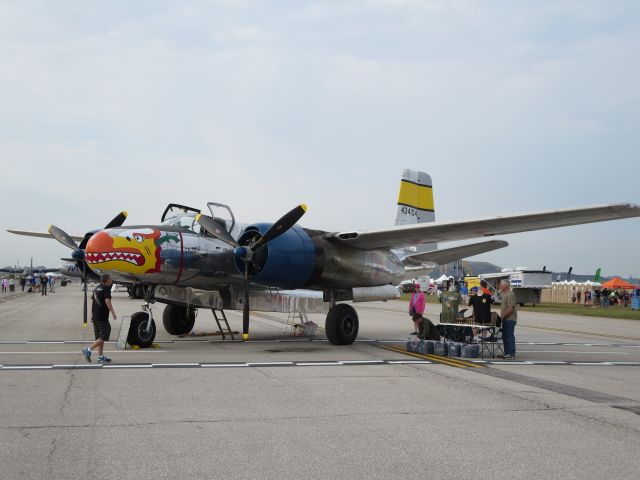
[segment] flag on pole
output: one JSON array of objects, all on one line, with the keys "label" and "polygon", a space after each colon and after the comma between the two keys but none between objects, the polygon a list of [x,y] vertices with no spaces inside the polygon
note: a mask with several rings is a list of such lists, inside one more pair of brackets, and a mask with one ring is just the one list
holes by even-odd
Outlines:
[{"label": "flag on pole", "polygon": [[601,278],[601,268],[598,268],[596,272],[595,273],[594,280],[595,282],[599,282]]}]

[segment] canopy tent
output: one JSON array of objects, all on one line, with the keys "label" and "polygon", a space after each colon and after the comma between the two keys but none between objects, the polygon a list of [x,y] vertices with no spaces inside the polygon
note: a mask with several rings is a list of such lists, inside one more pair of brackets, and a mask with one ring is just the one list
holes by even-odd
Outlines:
[{"label": "canopy tent", "polygon": [[451,277],[445,276],[447,275],[443,275],[434,281],[437,283],[442,283],[448,281]]},{"label": "canopy tent", "polygon": [[632,290],[638,288],[638,287],[626,281],[625,281],[618,277],[614,277],[613,279],[609,281],[602,284],[602,288],[613,289],[621,289]]}]

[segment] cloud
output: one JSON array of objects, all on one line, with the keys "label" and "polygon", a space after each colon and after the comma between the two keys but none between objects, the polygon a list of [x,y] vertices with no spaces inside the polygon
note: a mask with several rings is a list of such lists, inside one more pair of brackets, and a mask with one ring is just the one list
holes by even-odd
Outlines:
[{"label": "cloud", "polygon": [[[439,220],[616,201],[637,201],[638,114],[640,94],[638,7],[634,2],[499,2],[398,0],[329,2],[213,2],[69,3],[62,7],[44,2],[0,4],[0,103],[0,143],[5,194],[23,200],[2,217],[7,226],[44,227],[53,221],[73,231],[96,227],[125,207],[136,220],[154,221],[169,201],[203,206],[209,199],[229,203],[241,220],[274,219],[302,200],[311,206],[305,225],[335,230],[389,226],[394,218],[398,178],[403,168],[422,168],[433,175]],[[638,221],[601,224],[587,239],[585,227],[545,233],[559,248],[538,249],[543,233],[511,238],[512,247],[492,255],[506,265],[565,262],[569,244],[591,250],[628,228],[638,236]],[[0,253],[0,265],[39,250],[49,263],[56,259],[59,247],[22,243],[0,233],[9,253]],[[640,270],[624,251],[609,252],[611,268]],[[575,269],[592,270],[594,259],[575,249]]]}]

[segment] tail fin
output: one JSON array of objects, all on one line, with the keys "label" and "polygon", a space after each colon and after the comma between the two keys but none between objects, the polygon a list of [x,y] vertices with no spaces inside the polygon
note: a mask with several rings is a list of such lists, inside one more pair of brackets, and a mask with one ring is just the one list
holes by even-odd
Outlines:
[{"label": "tail fin", "polygon": [[397,206],[396,220],[395,225],[408,225],[435,221],[435,211],[434,206],[432,180],[430,176],[426,173],[414,170],[405,169],[402,175]]},{"label": "tail fin", "polygon": [[[435,212],[433,194],[433,186],[431,176],[427,173],[415,170],[405,169],[402,174],[398,199],[395,225],[408,225],[431,222],[435,222]],[[425,244],[414,247],[407,248],[407,254],[412,254],[421,253],[437,249],[437,244],[433,243],[431,244]]]}]

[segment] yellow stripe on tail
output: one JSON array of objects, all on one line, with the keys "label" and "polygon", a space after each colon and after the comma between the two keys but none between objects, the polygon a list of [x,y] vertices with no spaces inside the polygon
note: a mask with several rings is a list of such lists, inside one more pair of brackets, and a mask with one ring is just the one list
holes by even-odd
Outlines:
[{"label": "yellow stripe on tail", "polygon": [[398,204],[413,208],[434,212],[434,203],[432,186],[424,185],[420,185],[403,179],[401,182],[398,200]]}]

